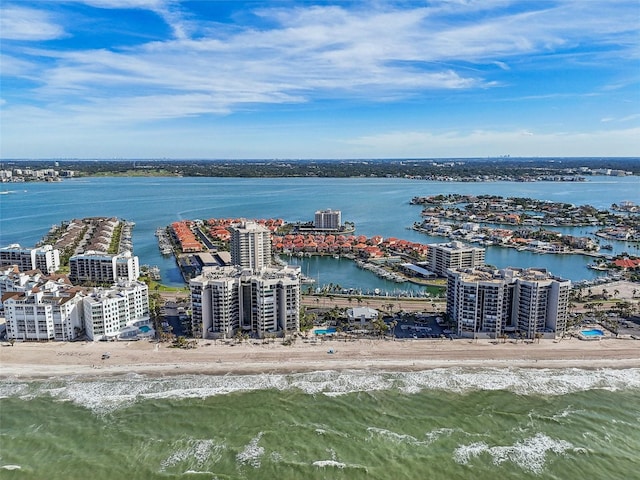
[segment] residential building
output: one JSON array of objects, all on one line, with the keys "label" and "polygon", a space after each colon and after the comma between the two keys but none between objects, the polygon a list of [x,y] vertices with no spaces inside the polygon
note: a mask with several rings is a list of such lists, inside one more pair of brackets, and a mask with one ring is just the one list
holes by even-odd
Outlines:
[{"label": "residential building", "polygon": [[457,334],[464,337],[478,337],[495,338],[506,332],[518,332],[531,339],[538,334],[548,338],[560,337],[565,333],[568,313],[569,293],[571,286],[571,281],[553,276],[543,269],[524,269],[509,268],[502,270],[478,269],[451,269],[448,273],[447,300],[447,314],[457,325]]},{"label": "residential building", "polygon": [[37,269],[44,273],[53,273],[60,268],[60,261],[59,250],[54,248],[50,245],[46,245],[34,248],[24,248],[17,244],[13,244],[6,247],[0,248],[0,267],[5,266],[17,265],[21,271],[27,271]]},{"label": "residential building", "polygon": [[232,264],[258,271],[263,268],[271,265],[272,247],[270,233],[269,229],[253,221],[243,221],[240,224],[230,227],[231,234],[230,247]]},{"label": "residential building", "polygon": [[111,284],[123,280],[131,282],[136,281],[139,277],[139,261],[137,256],[133,256],[130,251],[119,254],[109,254],[92,251],[70,257],[69,263],[70,271],[69,277],[72,282],[76,284],[86,283],[103,283]]},{"label": "residential building", "polygon": [[[83,329],[83,316],[82,301],[86,293],[82,288],[72,286],[67,279],[61,276],[47,276],[38,271],[34,271],[32,275],[17,272],[13,275],[2,275],[3,283],[2,303],[4,307],[7,329],[7,337],[11,339],[36,341],[49,340],[67,341],[76,338]],[[12,278],[14,283],[10,284]]]},{"label": "residential building", "polygon": [[138,333],[138,327],[145,327],[150,328],[148,288],[144,282],[132,281],[121,281],[111,287],[107,288],[95,288],[90,295],[83,299],[83,306],[85,333],[88,339],[93,340],[111,339],[121,337],[124,331]]},{"label": "residential building", "polygon": [[341,214],[341,210],[335,210],[327,209],[325,210],[320,210],[315,212],[314,223],[314,228],[317,230],[338,230],[342,227]]},{"label": "residential building", "polygon": [[195,336],[206,338],[231,338],[239,332],[262,338],[269,334],[280,335],[299,330],[300,288],[300,268],[288,266],[280,268],[264,267],[259,272],[237,266],[204,268],[202,275],[190,280],[193,330]]},{"label": "residential building", "polygon": [[453,268],[477,268],[485,265],[485,248],[467,246],[457,241],[453,241],[449,243],[433,244],[428,245],[427,256],[427,260],[425,263],[425,268],[435,273],[439,276],[443,277],[447,277],[447,270]]}]

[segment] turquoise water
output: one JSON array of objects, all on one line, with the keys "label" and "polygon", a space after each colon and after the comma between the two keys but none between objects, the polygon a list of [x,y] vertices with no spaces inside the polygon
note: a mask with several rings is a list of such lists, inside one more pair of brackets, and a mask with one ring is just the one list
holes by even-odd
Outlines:
[{"label": "turquoise water", "polygon": [[144,326],[140,326],[139,329],[141,332],[146,333],[150,331],[151,329],[150,327],[146,326],[142,325]]},{"label": "turquoise water", "polygon": [[314,330],[314,334],[319,335],[324,335],[336,333],[337,330],[334,328],[328,328],[326,329],[318,329]]},{"label": "turquoise water", "polygon": [[602,330],[598,329],[588,329],[584,330],[581,330],[581,334],[585,336],[604,336],[604,332]]},{"label": "turquoise water", "polygon": [[66,379],[26,382],[19,379],[0,381],[0,468],[0,478],[33,479],[208,479],[459,479],[627,479],[636,474],[640,439],[640,369],[618,370],[596,370],[474,369],[452,368],[410,373],[361,372],[321,372],[285,375],[142,377],[137,375],[90,380]]}]

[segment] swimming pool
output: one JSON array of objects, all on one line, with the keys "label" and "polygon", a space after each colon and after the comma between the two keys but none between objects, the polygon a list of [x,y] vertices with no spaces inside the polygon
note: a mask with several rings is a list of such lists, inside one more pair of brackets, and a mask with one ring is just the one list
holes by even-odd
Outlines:
[{"label": "swimming pool", "polygon": [[316,329],[314,333],[317,335],[324,335],[336,333],[336,329],[334,328],[329,328],[325,329]]},{"label": "swimming pool", "polygon": [[585,336],[588,337],[593,337],[604,336],[605,334],[602,330],[594,328],[590,328],[592,329],[581,330],[580,333]]},{"label": "swimming pool", "polygon": [[144,325],[139,327],[139,330],[144,333],[147,333],[152,329],[148,326]]}]

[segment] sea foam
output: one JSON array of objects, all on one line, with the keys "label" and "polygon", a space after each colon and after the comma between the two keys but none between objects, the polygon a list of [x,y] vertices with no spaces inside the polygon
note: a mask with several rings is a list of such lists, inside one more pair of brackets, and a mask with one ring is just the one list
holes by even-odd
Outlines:
[{"label": "sea foam", "polygon": [[260,432],[257,436],[252,439],[244,448],[241,452],[236,455],[236,459],[238,463],[251,466],[257,469],[261,466],[261,459],[264,454],[265,450],[263,447],[259,446],[259,442],[264,432]]},{"label": "sea foam", "polygon": [[544,434],[539,433],[534,436],[528,438],[509,446],[489,446],[483,442],[478,442],[467,445],[460,445],[454,452],[453,458],[458,463],[463,464],[467,464],[474,458],[486,453],[490,455],[494,464],[499,465],[507,461],[514,463],[523,469],[538,474],[542,472],[547,460],[547,454],[551,452],[559,455],[564,454],[565,451],[575,449],[572,444],[563,440],[558,440],[551,438]]},{"label": "sea foam", "polygon": [[414,372],[324,371],[292,374],[229,375],[222,376],[190,375],[160,378],[132,375],[94,380],[67,378],[46,381],[18,382],[11,380],[0,381],[0,397],[19,397],[27,399],[40,395],[45,395],[64,401],[69,401],[89,409],[98,414],[104,414],[149,399],[204,398],[236,392],[263,390],[298,390],[311,395],[324,395],[333,396],[365,391],[369,392],[396,389],[407,394],[413,394],[428,390],[438,390],[460,393],[475,391],[505,390],[522,395],[560,395],[595,389],[615,390],[640,389],[640,368],[624,369],[577,369],[477,368],[452,367]]},{"label": "sea foam", "polygon": [[195,463],[196,467],[200,468],[214,456],[214,462],[220,459],[221,453],[226,448],[223,444],[219,444],[211,439],[205,439],[201,440],[195,439],[175,442],[172,446],[172,453],[161,465],[160,471],[163,472],[172,467],[184,462]]}]

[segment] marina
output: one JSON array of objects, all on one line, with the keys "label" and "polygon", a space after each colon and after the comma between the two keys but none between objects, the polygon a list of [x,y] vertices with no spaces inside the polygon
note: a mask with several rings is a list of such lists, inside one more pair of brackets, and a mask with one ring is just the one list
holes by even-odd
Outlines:
[{"label": "marina", "polygon": [[162,255],[173,255],[173,247],[168,233],[166,228],[158,228],[155,233],[158,240],[158,246],[160,251]]},{"label": "marina", "polygon": [[[141,264],[158,265],[163,283],[170,286],[184,286],[184,281],[169,248],[170,242],[160,227],[176,220],[195,218],[286,218],[291,221],[308,218],[316,209],[329,205],[340,210],[357,226],[357,235],[392,237],[423,243],[442,243],[444,238],[423,234],[410,229],[421,211],[409,202],[413,196],[451,192],[478,194],[499,192],[504,196],[524,195],[536,198],[559,198],[575,204],[591,204],[597,208],[607,208],[613,203],[620,204],[627,200],[640,204],[640,180],[636,177],[591,177],[588,181],[559,184],[555,182],[498,182],[476,183],[420,181],[392,178],[386,179],[348,178],[342,179],[296,178],[279,179],[273,178],[147,178],[139,177],[66,179],[61,182],[28,184],[26,191],[18,191],[3,198],[3,227],[0,233],[0,243],[35,245],[52,226],[68,218],[83,217],[114,216],[136,222],[131,237]],[[302,266],[302,272],[315,280],[316,285],[339,284],[346,288],[393,292],[401,284],[404,290],[416,291],[424,288],[407,282],[399,284],[358,267],[353,262],[327,255],[321,258],[307,257],[291,257],[291,261]],[[592,281],[609,273],[586,268],[594,259],[581,255],[551,255],[487,245],[486,262],[499,268],[510,266],[516,267],[543,266],[555,274],[573,281]],[[606,255],[639,254],[637,244],[611,240],[612,249]],[[571,229],[557,228],[564,233],[576,232],[582,235],[585,228]],[[44,197],[48,199],[46,211],[39,207]],[[160,249],[159,238],[163,238],[164,253]],[[252,192],[239,197],[238,192]]]}]

